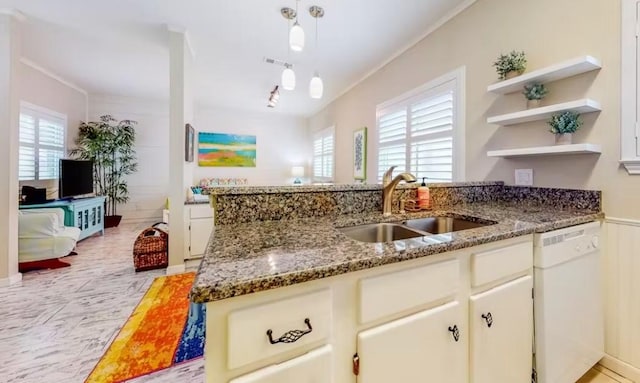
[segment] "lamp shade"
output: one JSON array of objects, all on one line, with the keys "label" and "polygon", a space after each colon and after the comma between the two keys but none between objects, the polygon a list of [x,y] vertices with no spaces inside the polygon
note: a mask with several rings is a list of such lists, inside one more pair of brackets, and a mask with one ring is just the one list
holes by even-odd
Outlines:
[{"label": "lamp shade", "polygon": [[293,166],[291,169],[291,175],[294,177],[304,177],[305,169],[303,166]]},{"label": "lamp shade", "polygon": [[290,49],[296,52],[300,52],[304,49],[305,41],[305,35],[304,31],[297,21],[296,21],[292,27],[289,34],[289,39]]},{"label": "lamp shade", "polygon": [[286,90],[294,90],[296,85],[296,78],[295,73],[292,69],[287,67],[283,70],[281,79],[282,87]]},{"label": "lamp shade", "polygon": [[315,73],[314,77],[312,78],[310,82],[309,93],[311,98],[317,99],[321,99],[323,95],[323,82],[318,73]]}]

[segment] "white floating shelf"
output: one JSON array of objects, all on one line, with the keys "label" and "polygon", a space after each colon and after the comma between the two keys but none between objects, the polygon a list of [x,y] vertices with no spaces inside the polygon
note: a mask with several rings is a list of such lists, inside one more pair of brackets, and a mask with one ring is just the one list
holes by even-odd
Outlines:
[{"label": "white floating shelf", "polygon": [[585,143],[583,144],[560,145],[537,147],[515,149],[497,150],[487,152],[487,156],[492,157],[523,157],[532,156],[559,155],[582,154],[601,154],[601,146],[596,144],[591,144]]},{"label": "white floating shelf", "polygon": [[580,74],[599,69],[601,68],[601,64],[599,60],[591,56],[582,56],[527,73],[508,80],[503,81],[488,86],[487,91],[499,94],[506,94],[523,90],[524,85],[530,83],[535,82],[546,83],[574,76]]},{"label": "white floating shelf", "polygon": [[505,126],[528,122],[548,119],[550,117],[555,114],[566,111],[573,111],[581,114],[599,111],[601,110],[599,103],[591,99],[582,99],[573,101],[541,107],[490,117],[487,120],[488,123],[501,125]]}]

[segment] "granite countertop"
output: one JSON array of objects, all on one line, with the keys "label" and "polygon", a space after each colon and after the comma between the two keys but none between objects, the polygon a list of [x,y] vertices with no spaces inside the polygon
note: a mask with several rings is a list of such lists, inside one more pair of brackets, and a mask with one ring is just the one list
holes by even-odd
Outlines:
[{"label": "granite countertop", "polygon": [[[542,206],[503,202],[468,203],[441,210],[402,214],[385,217],[379,212],[366,214],[245,223],[217,226],[190,293],[190,300],[199,303],[214,301],[285,286],[455,250],[538,232],[544,232],[588,222],[603,218],[604,213],[584,210],[564,210]],[[474,217],[497,222],[493,225],[451,233],[421,237],[387,243],[364,243],[349,238],[336,228],[379,222],[391,222],[430,216]]]}]

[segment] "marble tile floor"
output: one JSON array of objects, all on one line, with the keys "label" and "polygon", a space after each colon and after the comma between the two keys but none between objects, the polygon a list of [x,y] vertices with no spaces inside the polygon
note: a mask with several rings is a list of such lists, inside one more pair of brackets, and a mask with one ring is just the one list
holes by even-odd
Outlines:
[{"label": "marble tile floor", "polygon": [[[0,288],[0,383],[83,383],[140,300],[155,277],[164,275],[164,269],[138,273],[134,273],[131,254],[133,242],[138,233],[149,224],[136,224],[122,224],[119,228],[108,229],[104,237],[97,236],[89,238],[79,243],[77,249],[79,255],[65,258],[73,266],[61,269],[25,273],[21,285]],[[175,367],[131,380],[130,383],[203,383],[204,367],[202,358]],[[631,382],[597,365],[577,383],[624,383]],[[196,262],[189,265],[190,269],[198,268]]]},{"label": "marble tile floor", "polygon": [[[41,383],[83,383],[140,300],[155,277],[164,275],[164,269],[134,273],[131,253],[134,240],[138,233],[149,224],[138,224],[124,224],[117,228],[107,229],[105,237],[95,236],[80,242],[77,247],[78,256],[64,258],[73,265],[67,268],[25,273],[20,285],[0,288],[0,383]],[[203,383],[203,360],[199,359],[173,368],[135,379],[130,382],[172,382]]]}]

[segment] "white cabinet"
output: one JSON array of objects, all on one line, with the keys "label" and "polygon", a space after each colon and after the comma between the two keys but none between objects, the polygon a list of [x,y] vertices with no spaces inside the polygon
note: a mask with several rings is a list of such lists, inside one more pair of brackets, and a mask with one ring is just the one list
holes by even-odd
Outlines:
[{"label": "white cabinet", "polygon": [[357,338],[357,350],[361,361],[358,379],[358,383],[423,382],[454,383],[467,382],[467,343],[463,338],[468,335],[461,330],[462,314],[458,301],[447,304],[361,332]]},{"label": "white cabinet", "polygon": [[533,279],[529,275],[479,294],[470,297],[470,316],[469,320],[471,333],[470,346],[471,383],[493,383],[497,382],[526,383],[531,382],[532,360],[533,318],[533,302],[532,297]]},{"label": "white cabinet", "polygon": [[[201,204],[197,205],[185,205],[185,215],[184,219],[187,224],[185,227],[185,259],[201,257],[206,251],[209,239],[211,235],[214,225],[213,210],[209,204]],[[169,223],[170,218],[168,209],[163,209],[163,222]]]},{"label": "white cabinet", "polygon": [[308,353],[304,355],[290,360],[283,363],[267,367],[244,376],[231,380],[230,383],[329,383],[333,382],[332,359],[332,349],[330,345]]}]

